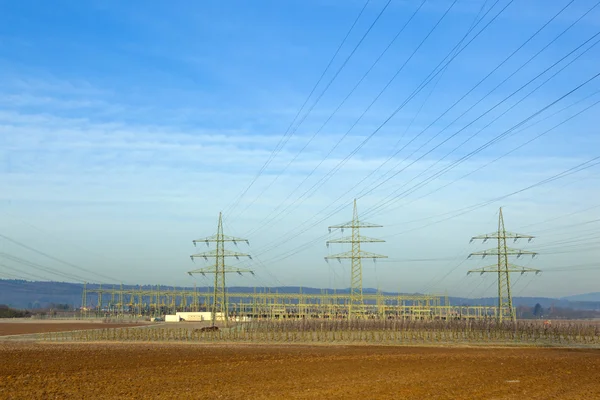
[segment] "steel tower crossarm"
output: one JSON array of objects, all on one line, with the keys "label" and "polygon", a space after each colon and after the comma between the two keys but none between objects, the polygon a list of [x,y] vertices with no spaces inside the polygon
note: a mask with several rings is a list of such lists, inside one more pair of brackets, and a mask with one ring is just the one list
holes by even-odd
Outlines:
[{"label": "steel tower crossarm", "polygon": [[249,242],[247,239],[230,236],[226,235],[222,235],[222,236],[221,240],[218,235],[213,235],[208,237],[194,240],[192,241],[195,246],[197,243],[201,243],[203,242],[207,244],[207,245],[212,242],[219,242],[217,241],[226,242],[232,242],[236,245],[239,241],[241,243],[245,243],[249,246]]},{"label": "steel tower crossarm", "polygon": [[[195,274],[207,275],[205,274],[214,274],[216,270],[216,266],[214,265],[209,267],[197,269],[190,271],[186,272],[190,275]],[[244,269],[229,267],[225,267],[224,270],[225,273],[237,273],[241,275],[243,273],[250,273],[254,275],[254,271],[249,269]]]},{"label": "steel tower crossarm", "polygon": [[358,221],[351,221],[344,224],[334,225],[328,227],[328,229],[332,229],[359,228],[379,228],[383,227],[382,225],[374,224],[366,222]]},{"label": "steel tower crossarm", "polygon": [[[539,269],[531,268],[517,265],[510,263],[508,263],[509,272],[514,273],[519,273],[524,274],[522,273],[532,272],[536,274],[543,272]],[[467,274],[476,273],[481,273],[479,274],[488,273],[492,273],[490,272],[497,273],[498,271],[498,264],[488,266],[474,269],[468,271]]]},{"label": "steel tower crossarm", "polygon": [[326,260],[333,259],[350,259],[354,258],[367,259],[373,258],[371,259],[382,258],[389,258],[385,255],[381,255],[361,250],[357,253],[350,251],[346,252],[332,255],[325,257]]},{"label": "steel tower crossarm", "polygon": [[368,243],[385,242],[385,240],[381,239],[367,237],[365,236],[359,235],[358,238],[353,238],[352,236],[342,237],[344,238],[330,240],[326,242],[327,244],[334,243],[353,243],[356,241],[363,243]]},{"label": "steel tower crossarm", "polygon": [[206,252],[191,255],[190,257],[193,261],[194,258],[213,258],[217,256],[224,257],[235,257],[239,260],[239,257],[244,257],[253,258],[249,254],[231,251],[223,249],[219,254],[219,250],[214,250]]},{"label": "steel tower crossarm", "polygon": [[500,254],[514,255],[518,257],[524,255],[528,255],[535,256],[539,253],[525,250],[510,248],[506,247],[505,249],[499,249],[495,248],[482,251],[470,253],[468,257],[475,256],[483,256],[483,257],[492,255],[497,256]]},{"label": "steel tower crossarm", "polygon": [[[518,233],[506,232],[506,234],[504,235],[506,239],[512,239],[516,241],[516,240],[521,239],[528,239],[528,241],[530,241],[535,238],[535,236],[523,234]],[[470,241],[476,240],[480,240],[497,239],[499,238],[499,234],[498,232],[495,232],[487,234],[472,237]]]}]

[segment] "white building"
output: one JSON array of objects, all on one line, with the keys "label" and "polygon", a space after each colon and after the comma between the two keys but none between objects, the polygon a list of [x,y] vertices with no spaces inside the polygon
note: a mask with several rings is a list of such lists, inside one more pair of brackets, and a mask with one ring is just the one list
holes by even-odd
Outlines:
[{"label": "white building", "polygon": [[[178,312],[174,315],[165,315],[165,322],[193,322],[212,321],[212,312]],[[223,321],[224,317],[223,313],[216,313],[216,321]]]}]

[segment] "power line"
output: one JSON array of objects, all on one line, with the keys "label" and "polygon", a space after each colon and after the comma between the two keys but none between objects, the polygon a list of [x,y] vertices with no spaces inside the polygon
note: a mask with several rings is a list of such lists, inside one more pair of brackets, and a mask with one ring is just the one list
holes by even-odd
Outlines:
[{"label": "power line", "polygon": [[[344,135],[340,138],[329,152],[325,156],[304,178],[296,187],[280,204],[273,212],[277,212],[317,170],[350,133],[352,129],[362,118],[368,110],[391,84],[402,70],[418,49],[412,54],[397,71],[380,92],[378,96],[373,100],[367,109]],[[373,68],[377,63],[420,9],[420,6],[384,50],[372,65],[337,108],[334,112],[316,132],[315,135],[320,132],[333,116],[345,102]],[[427,80],[448,57],[452,55],[454,51],[458,49],[463,42],[477,25],[483,20],[499,1],[497,0],[480,19],[479,16],[483,10],[487,2],[482,5],[482,7],[468,30],[463,37],[440,63],[434,69],[426,79]],[[429,97],[445,71],[449,65],[448,61],[435,75],[439,74],[438,80],[433,87],[428,96]],[[359,185],[394,157],[392,156],[379,167],[361,180],[357,185]],[[296,201],[298,201],[313,189],[314,185],[302,194]],[[291,205],[276,215],[268,222],[271,222],[279,216],[291,206]],[[431,80],[424,85],[422,84],[418,89],[424,88]],[[248,235],[250,235],[258,229],[249,232]],[[261,222],[268,220],[265,217]],[[421,109],[424,106],[425,102],[421,105]],[[452,59],[458,54],[457,52]],[[482,29],[478,34],[483,31]],[[321,183],[320,180],[317,184]],[[397,144],[399,144],[400,138]],[[316,188],[322,186],[322,184]],[[407,127],[405,134],[408,129]]]},{"label": "power line", "polygon": [[0,263],[0,267],[5,268],[18,273],[19,274],[23,274],[30,277],[34,279],[45,281],[49,281],[52,279],[38,275],[23,271],[13,267],[11,267],[5,264]]},{"label": "power line", "polygon": [[[599,104],[600,100],[596,102],[545,131],[544,131],[527,141],[496,158],[450,182],[429,192],[426,194],[410,202],[390,210],[392,211],[402,206],[405,206],[439,191],[481,170],[520,149],[538,139],[569,121]],[[480,151],[478,148],[475,154],[469,152],[468,157],[464,157],[439,171],[417,185],[400,194],[401,198],[403,198],[414,192],[428,183],[439,177],[474,155]],[[514,130],[510,135],[515,134]]]},{"label": "power line", "polygon": [[566,214],[555,217],[534,223],[522,226],[520,229],[538,225],[547,224],[545,223],[556,221],[556,220],[568,217],[587,211],[598,208],[600,208],[600,204],[598,204],[593,206],[589,207]]},{"label": "power line", "polygon": [[[264,270],[273,282],[277,284],[273,286],[288,286],[285,284],[274,275],[262,261],[260,257],[259,257],[253,253],[253,261],[256,261]],[[226,221],[223,221],[224,226],[227,230],[233,232],[231,233],[236,234],[232,227],[227,224]],[[234,265],[235,266],[241,265],[243,263],[239,263]],[[253,276],[256,277],[257,275],[256,270]]]},{"label": "power line", "polygon": [[595,234],[599,232],[600,232],[600,230],[596,227],[592,227],[590,228],[581,230],[571,231],[567,230],[561,231],[556,231],[551,233],[547,233],[543,234],[544,238],[548,238],[563,237],[567,235],[580,235]]},{"label": "power line", "polygon": [[[424,80],[382,124],[381,124],[350,153],[324,176],[289,205],[282,210],[259,227],[246,234],[251,235],[272,222],[279,217],[286,211],[291,212],[290,208],[300,202],[305,198],[309,197],[328,180],[354,155],[388,122],[429,83],[453,60],[467,47],[514,1],[512,0],[502,9],[465,45],[453,55],[452,55],[457,46],[449,52],[447,56],[440,62]],[[451,5],[437,22],[431,29],[426,36],[388,83],[384,87],[357,120],[353,123],[348,132],[354,128],[370,108],[392,82],[405,65],[409,61],[447,15],[456,2],[455,0]],[[452,56],[446,63],[445,67],[439,68],[447,59],[450,55]],[[462,37],[458,45],[465,39]],[[308,222],[304,222],[301,226],[305,225]],[[336,212],[343,208],[339,207]],[[298,189],[298,186],[294,191]]]},{"label": "power line", "polygon": [[587,271],[596,270],[600,269],[600,263],[587,263],[585,264],[581,264],[553,267],[544,269],[544,273],[546,272],[550,272],[581,271]]},{"label": "power line", "polygon": [[[447,221],[471,212],[488,205],[526,191],[543,185],[590,168],[600,164],[600,156],[591,159],[536,183],[505,195],[494,198],[484,202],[479,203],[463,208],[438,215],[438,217],[441,216],[450,215],[448,217],[426,224],[422,226],[386,236],[384,238],[389,238],[423,229],[439,223]],[[306,246],[312,243],[310,242],[300,246],[284,257],[280,258],[276,261],[280,261],[305,250]],[[433,216],[425,219],[435,218]],[[313,242],[318,242],[315,239]]]},{"label": "power line", "polygon": [[[574,22],[571,26],[562,32],[559,36],[563,34],[572,26],[578,21],[582,18],[589,13],[589,11],[587,12],[578,18],[578,20]],[[554,40],[544,47],[545,48],[540,51],[540,52],[544,50],[546,48],[557,39],[555,38]],[[494,143],[493,141],[492,143],[488,143],[486,147]],[[485,147],[484,147],[480,149],[479,150],[479,151],[483,150]],[[563,11],[566,7],[562,9],[559,13]],[[558,14],[554,16],[553,19],[556,18],[556,17]],[[549,22],[544,25],[545,27]],[[460,159],[459,162],[462,162]],[[498,137],[496,140],[497,141]],[[570,2],[569,4],[571,4]],[[539,52],[538,53],[539,55]],[[464,161],[464,158],[463,159]],[[363,195],[364,197],[364,194]]]},{"label": "power line", "polygon": [[[285,145],[291,136],[290,131],[296,120],[299,116],[319,85],[343,46],[346,42],[348,38],[370,1],[371,0],[367,0],[363,6],[332,57],[316,83],[286,130],[275,148],[271,153],[267,160],[260,169],[251,182],[236,198],[233,204],[224,211],[227,216],[239,203],[243,197],[254,184],[270,164],[274,158],[281,150]],[[385,10],[389,4],[391,0],[390,0],[383,9]],[[373,27],[374,23],[369,30]],[[322,96],[324,92],[320,94]]]},{"label": "power line", "polygon": [[[47,230],[41,228],[28,222],[26,222],[16,215],[6,211],[7,210],[3,210],[9,215],[18,220],[22,224],[34,229],[44,234],[44,240],[50,239],[55,241],[55,242],[59,241],[54,233]],[[97,257],[101,257],[111,262],[115,262],[115,260],[108,257],[104,253],[96,252],[72,242],[68,242],[69,247],[78,248],[83,251],[87,253],[91,254]],[[110,277],[99,275],[106,279],[115,279]],[[116,280],[114,282],[122,282]]]},{"label": "power line", "polygon": [[[402,133],[393,148],[393,153],[381,164],[376,168],[370,172],[364,177],[356,184],[350,189],[340,196],[336,201],[338,200],[347,194],[352,190],[357,187],[379,171],[398,154],[398,147],[412,126],[417,117],[419,116],[422,110],[439,83],[443,76],[445,72],[448,68],[449,64],[446,64],[441,70],[441,72],[421,105],[417,111],[413,116],[411,120]],[[468,34],[472,28],[467,33],[463,39],[465,39]],[[405,147],[404,145],[400,151]]]},{"label": "power line", "polygon": [[[463,100],[507,62],[565,10],[574,0],[572,0],[516,49],[484,77],[480,81],[457,100],[409,142],[391,156],[393,158],[420,136]],[[593,9],[593,7],[581,16],[568,27],[513,72],[470,107],[441,130],[418,148],[406,158],[409,158],[433,140],[470,111],[521,70],[557,40]],[[382,185],[436,149],[463,130],[494,109],[493,107],[476,119],[423,155],[414,161],[406,167],[390,176],[372,188],[369,192]],[[495,106],[502,104],[507,99],[513,95],[511,95]],[[523,88],[518,89],[514,94]]]},{"label": "power line", "polygon": [[[523,85],[490,108],[479,116],[432,148],[422,155],[414,160],[408,165],[390,176],[367,191],[358,196],[363,197],[402,172],[441,146],[512,97],[586,44],[600,34],[600,31],[567,54]],[[429,181],[433,180],[462,162],[502,139],[537,115],[589,82],[587,81],[575,89],[524,121],[498,136],[484,145],[455,162],[439,171],[420,183],[415,187],[423,186]],[[527,94],[520,100],[482,128],[476,132],[452,150],[410,181],[408,183],[422,175],[465,144],[486,128],[490,126],[532,94],[576,60],[596,45],[599,41],[595,41],[591,46],[568,63],[537,87]],[[545,49],[549,44],[520,67],[512,74],[483,97],[460,116],[448,125],[437,134],[410,155],[414,154],[469,111],[531,61]],[[395,200],[398,196],[394,197],[389,196],[384,201],[383,205],[380,205],[376,208],[381,208]],[[397,193],[402,187],[391,194]],[[366,213],[368,214],[372,213],[373,209]],[[555,39],[549,43],[554,43]],[[560,34],[566,33],[566,30]]]},{"label": "power line", "polygon": [[36,249],[16,240],[9,237],[5,235],[0,234],[0,237],[19,246],[60,263],[83,272],[89,273],[108,280],[113,281],[120,282],[113,278],[87,269],[73,264],[58,258]]},{"label": "power line", "polygon": [[[443,189],[481,170],[520,149],[547,134],[583,113],[596,106],[600,103],[600,100],[599,100],[550,128],[540,133],[529,140],[512,149],[509,151],[452,181],[411,201],[393,209],[392,211],[402,207],[406,206],[426,197]],[[470,153],[467,158],[455,162],[431,176],[424,182],[427,183],[447,172],[455,167],[473,155],[475,155]],[[532,127],[541,121],[535,123],[521,129],[513,130],[507,135],[503,139],[507,138]],[[425,186],[421,184],[414,186],[410,189],[402,193],[402,198],[414,192],[420,187]],[[572,104],[558,111],[560,112],[572,106]],[[557,114],[555,113],[549,117]],[[452,152],[453,152],[457,149],[455,148]]]},{"label": "power line", "polygon": [[[327,238],[328,234],[324,234],[314,239],[307,243],[305,243],[275,258],[276,259],[267,260],[267,263],[273,263],[282,261],[288,258],[300,253],[304,251],[314,244],[322,242],[323,240]],[[262,252],[263,254],[268,252],[275,248],[279,246],[275,246],[266,250]]]},{"label": "power line", "polygon": [[[591,220],[585,221],[582,222],[564,225],[555,228],[551,228],[535,231],[533,232],[537,234],[545,232],[554,231],[561,229],[562,230],[563,229],[582,226],[582,225],[586,225],[598,222],[600,222],[600,219],[595,219]],[[594,208],[596,207],[592,207],[590,208]]]},{"label": "power line", "polygon": [[74,280],[78,282],[84,282],[89,281],[81,276],[63,272],[50,267],[45,266],[30,261],[4,252],[0,252],[0,257],[20,264],[28,266],[35,269],[43,271],[50,274],[60,276],[64,278]]},{"label": "power line", "polygon": [[600,164],[600,155],[591,159],[550,177],[521,189],[502,196],[496,197],[487,201],[483,202],[457,210],[446,213],[443,215],[454,214],[441,220],[435,221],[417,228],[412,229],[387,236],[386,238],[393,237],[418,230],[452,219],[488,205],[526,191],[563,178],[590,168]]},{"label": "power line", "polygon": [[[288,163],[281,172],[279,172],[274,180],[239,214],[242,214],[246,210],[260,198],[301,154],[330,121],[352,95],[383,57],[420,10],[427,0],[423,0],[419,6],[400,29],[393,39],[388,44],[368,69],[357,82],[354,86],[323,123],[313,134],[306,143]],[[341,143],[348,135],[351,131],[347,131],[337,142],[323,159],[310,173],[305,176],[303,180],[280,204],[273,212],[277,211],[314,173]]]},{"label": "power line", "polygon": [[581,246],[588,245],[596,245],[600,244],[600,235],[593,236],[585,235],[586,236],[573,237],[565,239],[542,243],[536,246],[536,249],[563,249],[567,247]]},{"label": "power line", "polygon": [[[428,293],[435,285],[444,280],[450,275],[463,265],[467,260],[467,258],[463,256],[467,253],[467,251],[470,246],[468,243],[463,249],[463,250],[459,252],[457,256],[452,258],[452,264],[455,264],[461,258],[463,259],[456,265],[447,272],[442,278],[438,279],[435,277],[431,279],[424,289],[419,292],[424,293]],[[497,212],[491,216],[492,219],[488,221],[488,224],[492,222],[492,220],[496,218]]]},{"label": "power line", "polygon": [[600,246],[598,247],[585,247],[583,248],[574,246],[567,249],[558,249],[557,251],[547,252],[545,254],[553,255],[560,254],[583,253],[584,252],[596,252],[600,250]]},{"label": "power line", "polygon": [[[521,126],[550,107],[563,99],[582,87],[590,82],[594,79],[600,74],[596,74],[596,75],[590,78],[554,101],[545,107],[541,109],[516,125],[511,128],[485,144],[478,149],[464,157],[457,162],[460,162],[476,152],[480,151],[485,148],[497,141],[499,137],[505,136],[508,133]],[[375,209],[381,208],[381,206],[371,209],[364,214],[372,214],[373,210]],[[326,217],[321,220],[323,220],[328,217]],[[278,246],[274,246],[275,249]]]},{"label": "power line", "polygon": [[[397,196],[387,201],[387,205],[394,201],[405,197],[409,194],[414,192],[419,188],[425,186],[427,183],[432,181],[458,165],[474,155],[498,141],[511,132],[515,128],[521,125],[521,124],[515,126],[479,148],[432,175],[428,178]],[[561,125],[566,121],[564,121],[549,130],[543,132],[527,142],[515,148],[482,166],[443,186],[419,198],[419,199],[436,192],[482,169],[528,144],[532,142],[550,131]],[[582,111],[582,112],[596,105],[598,102]],[[380,205],[379,208],[384,207]],[[572,117],[567,120],[573,119]]]}]

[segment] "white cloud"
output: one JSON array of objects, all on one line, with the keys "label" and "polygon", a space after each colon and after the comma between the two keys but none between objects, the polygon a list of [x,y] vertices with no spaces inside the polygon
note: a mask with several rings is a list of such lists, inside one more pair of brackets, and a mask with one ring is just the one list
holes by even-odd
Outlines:
[{"label": "white cloud", "polygon": [[[140,276],[152,276],[166,284],[184,284],[191,239],[214,233],[217,212],[226,209],[260,168],[282,136],[272,125],[262,130],[244,126],[244,115],[231,123],[231,128],[189,127],[172,123],[130,122],[120,118],[101,118],[58,112],[78,108],[77,98],[27,94],[16,96],[14,105],[0,112],[0,141],[2,148],[0,199],[13,216],[56,233],[58,248],[42,240],[44,236],[18,224],[10,224],[11,231],[52,254],[55,249],[66,257],[131,281],[138,281]],[[294,196],[286,199],[345,132],[334,123],[308,147],[272,187],[258,197],[309,138],[305,135],[294,135],[263,176],[254,185],[227,220],[236,235],[253,231],[251,248],[268,266],[256,266],[258,274],[271,282],[269,271],[286,283],[325,287],[331,280],[343,287],[347,266],[334,267],[324,264],[323,257],[327,251],[322,241],[311,244],[296,256],[277,262],[282,255],[325,234],[327,225],[351,219],[351,200],[358,190],[350,188],[385,160],[398,137],[379,134],[311,197],[293,203],[366,137],[362,131],[348,137]],[[428,222],[406,223],[472,205],[518,189],[581,162],[581,156],[512,156],[429,197],[413,201],[429,191],[459,177],[495,157],[493,150],[466,162],[433,183],[367,218],[386,227],[367,234],[377,237],[390,237],[387,243],[372,249],[396,259],[459,256],[470,236],[493,230],[496,204],[458,218],[417,230]],[[528,223],[578,207],[575,195],[585,204],[599,194],[596,186],[581,182],[561,192],[561,182],[502,201],[512,225]],[[451,268],[445,262],[413,265],[391,263],[376,266],[365,265],[365,285],[381,284],[384,290],[422,290],[425,280]],[[408,181],[433,165],[444,151],[425,157],[359,202],[359,211],[364,213],[405,184],[408,189],[423,178]],[[381,174],[418,148],[430,136],[425,136],[408,147],[363,186],[374,184]],[[109,253],[112,263],[86,257],[84,252],[71,249],[68,242]],[[80,105],[100,110],[111,105],[100,95],[88,95]],[[466,288],[460,287],[464,269],[451,276],[447,286],[456,285],[464,296]],[[544,281],[549,294],[561,292],[560,281]],[[455,154],[434,167],[431,172],[448,165],[460,155]],[[44,112],[26,112],[20,109],[26,105],[41,106]],[[301,226],[309,228],[300,236],[284,236],[285,232],[295,232]],[[290,209],[268,224],[272,217],[289,205]],[[406,165],[423,153],[422,149],[401,165]],[[122,109],[135,113],[137,107],[129,105]],[[584,292],[588,287],[584,281],[578,287]],[[320,224],[308,227],[319,219],[324,219]],[[423,128],[415,127],[408,137]],[[475,148],[483,138],[470,144]],[[224,111],[216,107],[215,116]],[[175,262],[176,268],[164,269]]]}]

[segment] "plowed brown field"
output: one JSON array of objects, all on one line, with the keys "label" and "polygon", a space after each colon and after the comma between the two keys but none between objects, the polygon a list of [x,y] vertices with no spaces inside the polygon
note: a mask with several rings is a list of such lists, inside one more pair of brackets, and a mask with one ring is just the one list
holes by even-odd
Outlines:
[{"label": "plowed brown field", "polygon": [[114,323],[101,323],[79,322],[41,323],[27,322],[24,323],[9,322],[5,323],[0,323],[0,336],[25,334],[49,332],[58,332],[93,329],[100,329],[138,326],[141,324],[131,323],[122,324]]},{"label": "plowed brown field", "polygon": [[196,399],[508,399],[600,399],[600,351],[588,349],[469,348],[342,346],[302,346],[162,344],[92,344],[16,343],[0,342],[0,399],[34,399],[113,398],[142,399],[159,398]]}]

